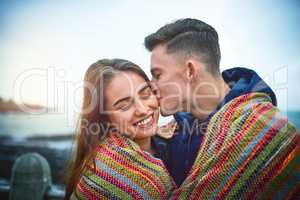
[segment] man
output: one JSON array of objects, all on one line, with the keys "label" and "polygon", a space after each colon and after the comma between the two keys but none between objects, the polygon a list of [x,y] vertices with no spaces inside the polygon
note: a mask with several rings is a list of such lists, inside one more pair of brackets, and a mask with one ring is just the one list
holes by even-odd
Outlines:
[{"label": "man", "polygon": [[186,18],[178,20],[162,27],[159,30],[145,38],[145,46],[151,53],[151,64],[152,82],[157,86],[161,109],[161,115],[166,116],[173,115],[179,126],[178,130],[169,141],[170,161],[167,166],[177,185],[180,186],[189,173],[197,155],[198,151],[201,146],[203,135],[212,116],[227,103],[236,98],[246,94],[256,92],[263,93],[269,97],[274,107],[277,104],[275,95],[271,88],[253,71],[245,68],[235,68],[227,70],[221,73],[219,67],[221,56],[217,32],[213,27],[199,20]]}]

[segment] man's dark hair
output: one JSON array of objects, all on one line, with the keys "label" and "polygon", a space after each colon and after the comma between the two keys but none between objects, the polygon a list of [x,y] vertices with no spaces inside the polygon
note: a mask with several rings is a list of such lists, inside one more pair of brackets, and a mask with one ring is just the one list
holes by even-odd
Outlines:
[{"label": "man's dark hair", "polygon": [[194,56],[198,58],[207,65],[207,69],[213,74],[219,74],[219,67],[221,56],[219,44],[218,39],[218,35],[215,29],[211,26],[201,21],[196,19],[187,18],[185,19],[180,19],[172,23],[166,25],[162,27],[154,33],[146,37],[144,41],[146,49],[152,51],[157,45],[162,44],[166,44],[167,53],[182,53],[186,56]]}]

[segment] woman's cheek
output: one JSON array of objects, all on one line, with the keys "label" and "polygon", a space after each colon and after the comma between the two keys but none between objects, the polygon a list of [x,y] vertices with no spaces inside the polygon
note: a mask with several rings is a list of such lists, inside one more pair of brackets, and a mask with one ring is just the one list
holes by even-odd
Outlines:
[{"label": "woman's cheek", "polygon": [[132,125],[134,120],[134,113],[133,109],[128,109],[130,110],[125,111],[121,117],[122,117],[123,125],[125,125],[125,127],[128,127]]}]

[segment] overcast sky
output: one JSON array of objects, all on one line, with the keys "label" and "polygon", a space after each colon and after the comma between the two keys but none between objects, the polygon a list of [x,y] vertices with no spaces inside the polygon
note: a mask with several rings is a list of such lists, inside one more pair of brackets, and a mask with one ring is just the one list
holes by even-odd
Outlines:
[{"label": "overcast sky", "polygon": [[237,66],[250,68],[256,70],[271,86],[277,95],[280,109],[300,109],[300,61],[299,57],[300,47],[300,3],[291,0],[281,1],[222,1],[213,0],[205,1],[119,1],[115,0],[105,1],[39,1],[35,0],[17,1],[0,1],[0,96],[7,98],[46,105],[53,107],[54,105],[63,106],[67,104],[78,106],[81,102],[79,85],[83,78],[84,73],[90,64],[101,58],[112,58],[116,57],[128,59],[138,64],[149,74],[149,63],[150,53],[144,49],[143,42],[145,36],[157,30],[161,26],[178,18],[193,17],[204,21],[215,27],[219,35],[222,55],[221,66],[222,70]]}]

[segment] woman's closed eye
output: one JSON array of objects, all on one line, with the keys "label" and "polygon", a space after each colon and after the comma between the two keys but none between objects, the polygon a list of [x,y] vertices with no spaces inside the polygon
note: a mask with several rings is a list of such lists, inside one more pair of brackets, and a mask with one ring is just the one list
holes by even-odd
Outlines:
[{"label": "woman's closed eye", "polygon": [[127,104],[121,105],[119,108],[120,110],[125,111],[129,109],[131,105],[128,103]]},{"label": "woman's closed eye", "polygon": [[129,109],[131,107],[132,103],[131,101],[123,101],[119,103],[118,102],[117,109],[120,110],[125,111]]},{"label": "woman's closed eye", "polygon": [[143,99],[147,99],[153,94],[151,89],[152,88],[148,87],[140,93],[140,97]]}]

